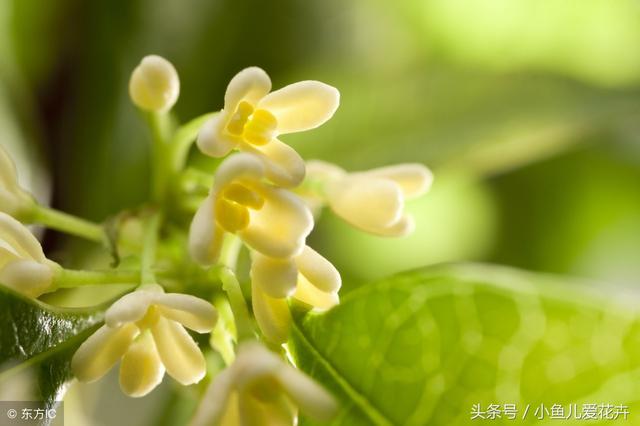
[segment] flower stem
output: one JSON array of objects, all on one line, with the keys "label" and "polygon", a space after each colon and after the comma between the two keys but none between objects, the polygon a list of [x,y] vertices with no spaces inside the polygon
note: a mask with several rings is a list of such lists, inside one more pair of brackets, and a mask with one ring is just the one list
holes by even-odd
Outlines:
[{"label": "flower stem", "polygon": [[84,286],[97,285],[122,284],[135,284],[140,281],[140,271],[94,271],[74,270],[61,268],[54,274],[54,288],[72,288]]},{"label": "flower stem", "polygon": [[152,138],[152,197],[155,202],[163,202],[167,194],[168,183],[170,180],[170,170],[169,141],[171,133],[171,128],[170,117],[168,113],[150,112],[146,115]]},{"label": "flower stem", "polygon": [[171,139],[170,146],[170,159],[173,173],[180,173],[185,167],[191,145],[196,139],[199,131],[203,124],[217,113],[207,113],[191,120],[178,128]]},{"label": "flower stem", "polygon": [[241,341],[255,338],[254,328],[249,313],[245,299],[235,273],[237,260],[241,246],[241,242],[236,236],[228,234],[223,246],[218,268],[216,270],[217,274],[228,297],[230,306],[235,320],[238,341]]},{"label": "flower stem", "polygon": [[102,226],[93,222],[50,208],[35,203],[27,218],[27,222],[41,224],[51,229],[100,243],[105,243],[105,238],[104,230]]},{"label": "flower stem", "polygon": [[146,225],[143,238],[143,248],[141,262],[140,285],[154,284],[157,282],[153,268],[156,258],[157,246],[159,236],[159,232],[162,221],[162,215],[159,213],[155,213],[150,218]]}]

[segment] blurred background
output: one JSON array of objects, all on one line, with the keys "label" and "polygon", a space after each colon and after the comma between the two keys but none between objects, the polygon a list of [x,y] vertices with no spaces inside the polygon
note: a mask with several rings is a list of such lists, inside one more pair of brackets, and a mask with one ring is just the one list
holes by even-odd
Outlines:
[{"label": "blurred background", "polygon": [[[424,163],[433,169],[436,179],[430,195],[408,205],[417,222],[417,232],[407,239],[387,240],[356,232],[326,212],[313,235],[311,244],[335,263],[344,275],[345,293],[369,281],[402,270],[440,262],[487,261],[533,270],[584,277],[607,284],[635,285],[640,279],[640,3],[636,0],[400,0],[288,0],[266,1],[220,0],[136,0],[82,1],[0,0],[0,140],[19,159],[21,178],[58,208],[98,220],[146,199],[149,133],[128,98],[127,85],[130,72],[145,54],[160,54],[174,63],[183,83],[175,114],[183,121],[221,107],[227,82],[241,68],[258,64],[270,74],[276,88],[303,79],[317,79],[338,87],[343,97],[335,118],[316,131],[283,137],[307,158],[324,159],[355,170],[408,161]],[[50,251],[56,251],[67,242],[54,235],[46,238]]]}]

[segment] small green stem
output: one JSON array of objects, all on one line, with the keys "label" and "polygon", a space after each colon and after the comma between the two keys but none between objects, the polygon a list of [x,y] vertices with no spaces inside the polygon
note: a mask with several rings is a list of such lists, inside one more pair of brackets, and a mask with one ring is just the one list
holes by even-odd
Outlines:
[{"label": "small green stem", "polygon": [[238,281],[234,272],[227,267],[223,267],[218,270],[218,275],[223,285],[223,289],[226,293],[235,319],[238,341],[241,341],[255,338],[254,329],[250,318],[248,309]]},{"label": "small green stem", "polygon": [[105,239],[104,228],[100,225],[92,222],[66,213],[37,204],[34,204],[33,208],[27,216],[25,220],[30,223],[39,224],[51,229],[100,243],[104,243]]},{"label": "small green stem", "polygon": [[241,246],[241,242],[236,236],[228,234],[223,247],[219,262],[219,266],[216,270],[218,276],[228,297],[230,306],[235,320],[238,341],[256,338],[253,325],[251,320],[245,299],[235,273],[237,260]]},{"label": "small green stem", "polygon": [[156,283],[156,279],[153,267],[155,262],[160,228],[162,220],[162,215],[159,213],[154,213],[146,224],[143,240],[143,248],[141,260],[141,267],[140,284],[143,285]]},{"label": "small green stem", "polygon": [[198,133],[205,122],[218,113],[216,112],[202,115],[193,119],[187,123],[179,127],[174,134],[170,143],[170,154],[172,169],[172,173],[179,173],[184,169],[188,157],[189,151],[194,141],[196,140]]},{"label": "small green stem", "polygon": [[152,140],[152,193],[153,199],[157,202],[163,202],[166,196],[168,184],[170,180],[170,168],[169,141],[171,133],[171,128],[170,117],[168,113],[150,112],[145,115],[151,132]]},{"label": "small green stem", "polygon": [[140,271],[92,271],[74,270],[61,268],[55,273],[53,281],[55,288],[72,288],[84,286],[97,285],[126,284],[135,284],[139,282],[141,274]]}]

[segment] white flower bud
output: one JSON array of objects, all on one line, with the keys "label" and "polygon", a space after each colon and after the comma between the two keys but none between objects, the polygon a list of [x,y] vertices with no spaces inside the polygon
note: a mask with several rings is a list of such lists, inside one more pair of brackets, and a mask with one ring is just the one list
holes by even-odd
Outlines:
[{"label": "white flower bud", "polygon": [[26,227],[12,217],[0,211],[0,285],[4,285],[29,297],[37,297],[44,293],[51,288],[53,279],[54,269],[58,266],[53,262],[48,260],[45,256],[39,242]]},{"label": "white flower bud", "polygon": [[161,112],[165,112],[172,108],[178,99],[180,88],[180,81],[176,70],[170,62],[160,56],[154,55],[150,55],[143,58],[141,62],[134,70],[130,78],[129,89],[130,96],[134,104],[143,110]]},{"label": "white flower bud", "polygon": [[34,202],[33,197],[19,185],[15,165],[6,151],[0,146],[0,211],[13,216],[18,215],[24,210],[28,209]]}]

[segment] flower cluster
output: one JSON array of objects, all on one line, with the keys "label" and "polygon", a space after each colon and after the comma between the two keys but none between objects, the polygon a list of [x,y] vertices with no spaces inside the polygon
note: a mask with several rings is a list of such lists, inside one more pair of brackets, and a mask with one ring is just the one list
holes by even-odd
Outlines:
[{"label": "flower cluster", "polygon": [[[215,424],[294,425],[297,421],[297,409],[320,421],[329,419],[338,407],[329,393],[260,341],[285,352],[292,322],[289,303],[293,298],[304,308],[325,311],[338,304],[342,278],[334,266],[306,243],[321,208],[326,206],[351,225],[378,236],[395,237],[408,235],[416,225],[405,211],[405,200],[424,194],[431,184],[432,174],[421,164],[406,164],[350,173],[335,165],[318,161],[306,161],[292,148],[279,139],[281,135],[313,129],[331,119],[339,105],[339,91],[319,81],[301,81],[271,92],[271,78],[257,66],[244,69],[232,78],[225,93],[223,110],[201,117],[177,129],[169,113],[180,93],[180,82],[174,65],[155,54],[144,58],[131,75],[128,89],[133,103],[146,114],[153,136],[153,196],[149,204],[131,213],[142,226],[145,237],[129,236],[130,264],[136,265],[133,271],[72,271],[46,258],[38,240],[19,220],[37,223],[108,246],[118,254],[119,243],[105,227],[40,205],[18,184],[15,166],[0,147],[0,285],[7,286],[27,297],[36,298],[47,292],[84,285],[130,284],[131,288],[105,311],[104,324],[79,346],[70,363],[78,380],[90,383],[102,377],[118,363],[122,392],[133,397],[145,396],[160,384],[166,372],[183,386],[200,382],[208,373],[202,350],[190,333],[226,333],[224,342],[236,341],[236,350],[220,351],[227,367],[215,377],[192,422],[193,426]],[[194,196],[179,185],[188,175],[186,153],[193,142],[203,154],[221,159],[215,170],[197,171],[206,181],[206,193],[198,192],[197,208],[183,206],[180,199]],[[249,256],[251,316],[235,273],[237,251],[244,246]],[[223,293],[230,309],[217,311],[211,303],[192,294],[218,301]],[[163,272],[182,292],[164,293]]]}]

